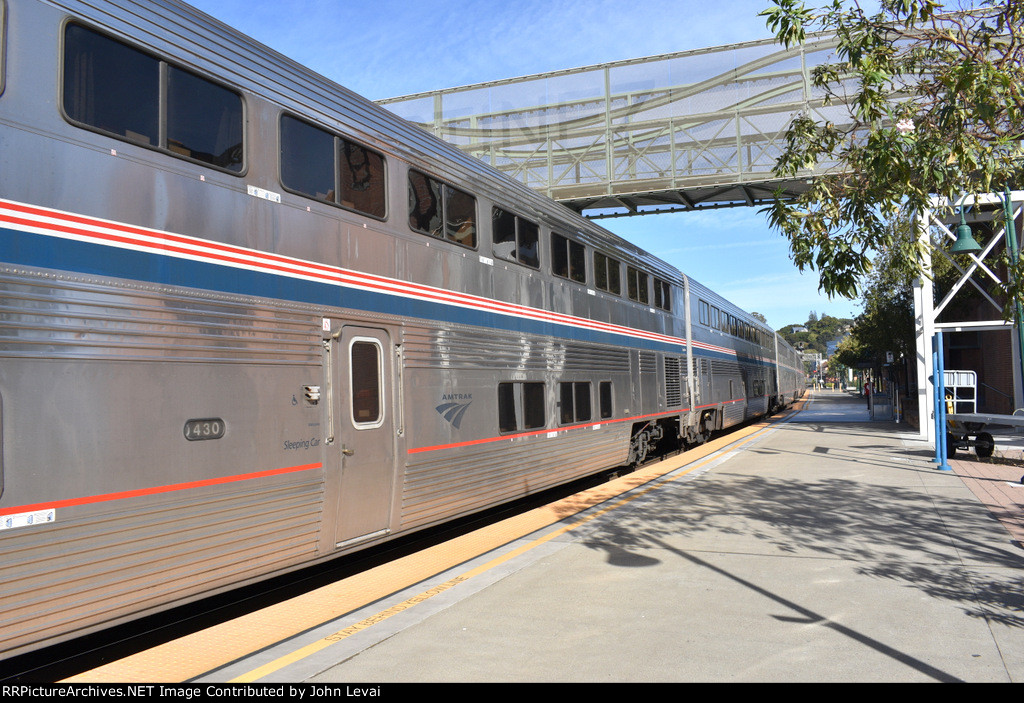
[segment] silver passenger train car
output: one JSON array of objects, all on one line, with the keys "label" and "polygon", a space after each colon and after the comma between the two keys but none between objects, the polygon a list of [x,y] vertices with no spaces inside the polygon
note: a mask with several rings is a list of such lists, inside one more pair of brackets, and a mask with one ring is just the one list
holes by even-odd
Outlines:
[{"label": "silver passenger train car", "polygon": [[775,333],[687,276],[385,111],[175,0],[0,1],[0,565],[0,658],[316,562],[615,466],[639,462],[658,444],[700,443],[709,433],[779,409],[803,393],[801,359]]}]

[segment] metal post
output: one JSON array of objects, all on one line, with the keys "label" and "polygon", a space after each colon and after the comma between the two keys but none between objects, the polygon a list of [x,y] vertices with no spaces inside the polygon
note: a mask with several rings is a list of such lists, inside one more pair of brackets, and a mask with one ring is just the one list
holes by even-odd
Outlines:
[{"label": "metal post", "polygon": [[[939,422],[939,415],[938,384],[934,382],[935,370],[937,367],[937,352],[934,347],[934,335],[932,336],[933,346],[931,354],[931,362],[932,373],[929,379],[931,386],[932,415],[934,418],[934,424],[932,430],[933,434]],[[941,443],[937,435],[934,444],[934,448],[935,454],[932,462],[936,464],[941,464]],[[927,424],[922,421],[922,425]]]},{"label": "metal post", "polygon": [[939,470],[948,471],[952,470],[947,460],[947,445],[946,412],[942,334],[941,330],[936,332],[934,339],[935,350],[934,359],[935,376],[934,380],[936,403],[936,439],[935,443],[936,451],[936,462]]},{"label": "metal post", "polygon": [[916,354],[918,423],[919,435],[921,439],[929,442],[935,439],[933,435],[934,425],[929,413],[934,410],[934,397],[929,401],[929,395],[934,395],[934,387],[932,383],[934,372],[933,355],[929,348],[935,331],[934,296],[933,282],[931,276],[932,265],[931,260],[929,230],[932,215],[929,209],[916,214],[915,219],[919,239],[922,245],[924,273],[914,283],[914,295]]},{"label": "metal post", "polygon": [[[1014,220],[1011,203],[1011,193],[1008,185],[1004,192],[1004,203],[1003,201],[1005,223],[1004,228],[1004,239],[1010,261],[1016,262],[1019,255],[1016,237]],[[1014,323],[1017,334],[1017,344],[1018,358],[1021,368],[1020,378],[1024,383],[1024,311],[1019,300],[1014,300],[1014,307],[1015,312]],[[1018,396],[1015,392],[1015,403]],[[1023,393],[1020,397],[1024,397]]]}]

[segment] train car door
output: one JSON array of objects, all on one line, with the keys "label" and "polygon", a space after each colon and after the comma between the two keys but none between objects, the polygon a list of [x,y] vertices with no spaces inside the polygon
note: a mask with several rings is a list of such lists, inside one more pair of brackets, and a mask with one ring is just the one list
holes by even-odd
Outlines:
[{"label": "train car door", "polygon": [[341,473],[338,500],[336,543],[338,547],[388,533],[394,486],[395,446],[395,409],[392,402],[393,359],[390,336],[386,330],[346,325],[336,337],[337,343],[333,372],[338,391],[334,400],[337,419],[337,436],[331,451],[339,452]]}]

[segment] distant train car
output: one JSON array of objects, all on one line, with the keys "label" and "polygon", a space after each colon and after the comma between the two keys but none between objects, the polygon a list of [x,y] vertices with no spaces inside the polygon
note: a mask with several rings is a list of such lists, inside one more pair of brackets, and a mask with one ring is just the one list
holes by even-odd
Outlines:
[{"label": "distant train car", "polygon": [[615,466],[639,462],[658,444],[700,443],[712,432],[776,410],[800,395],[805,384],[800,359],[776,334],[711,291],[639,249],[366,101],[177,1],[142,3],[0,0],[0,564],[0,658],[314,563]]}]

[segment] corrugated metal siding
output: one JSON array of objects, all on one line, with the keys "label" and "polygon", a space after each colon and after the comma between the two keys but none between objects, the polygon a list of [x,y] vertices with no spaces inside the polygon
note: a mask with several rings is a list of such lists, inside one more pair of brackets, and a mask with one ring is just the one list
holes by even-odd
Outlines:
[{"label": "corrugated metal siding", "polygon": [[568,343],[556,339],[503,334],[494,332],[484,333],[461,329],[447,330],[443,329],[431,330],[407,330],[404,338],[406,368],[447,369],[482,369],[497,370],[510,369],[541,372],[546,371],[577,370],[608,373],[629,373],[629,352],[623,349]]},{"label": "corrugated metal siding", "polygon": [[310,332],[317,329],[318,320],[307,314],[262,302],[259,306],[226,300],[220,301],[169,291],[142,292],[137,284],[121,286],[79,278],[24,271],[16,278],[10,268],[0,267],[0,313],[17,314],[17,325],[0,318],[0,356],[16,357],[136,360],[271,362],[275,364],[320,364],[319,340]]},{"label": "corrugated metal siding", "polygon": [[4,566],[4,577],[0,585],[0,651],[69,631],[74,634],[90,626],[169,603],[315,558],[324,485],[321,473],[303,473],[290,478],[270,480],[257,488],[220,487],[204,491],[200,499],[192,492],[163,500],[131,499],[82,518],[64,518],[72,509],[57,510],[57,523],[43,527],[17,528],[5,533],[0,561]]},{"label": "corrugated metal siding", "polygon": [[535,491],[590,474],[625,461],[624,449],[628,447],[629,425],[619,424],[570,431],[550,440],[543,436],[520,438],[473,447],[433,452],[424,459],[414,458],[407,465],[403,489],[401,529],[415,528],[483,508],[490,504],[514,499]]}]

